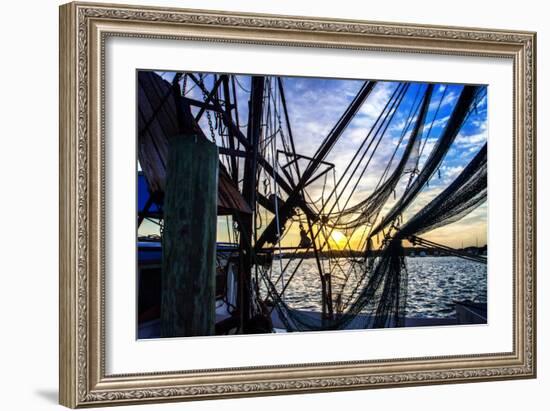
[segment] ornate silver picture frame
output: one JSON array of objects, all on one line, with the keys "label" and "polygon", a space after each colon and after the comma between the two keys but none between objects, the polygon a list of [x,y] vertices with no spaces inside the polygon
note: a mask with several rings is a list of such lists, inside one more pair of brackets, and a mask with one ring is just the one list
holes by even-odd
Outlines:
[{"label": "ornate silver picture frame", "polygon": [[[71,408],[122,404],[298,393],[527,378],[535,378],[536,370],[536,33],[528,32],[326,19],[87,3],[70,3],[60,7],[60,338],[60,403]],[[353,360],[229,367],[113,374],[106,371],[106,331],[108,318],[105,313],[106,279],[105,214],[110,205],[105,199],[106,170],[105,105],[108,84],[105,79],[106,43],[110,38],[137,38],[145,40],[200,41],[210,44],[248,44],[264,47],[272,46],[351,50],[409,55],[424,54],[438,56],[497,58],[512,62],[513,113],[512,192],[513,203],[512,242],[507,250],[496,250],[513,254],[513,303],[510,315],[512,350],[471,354]]]}]

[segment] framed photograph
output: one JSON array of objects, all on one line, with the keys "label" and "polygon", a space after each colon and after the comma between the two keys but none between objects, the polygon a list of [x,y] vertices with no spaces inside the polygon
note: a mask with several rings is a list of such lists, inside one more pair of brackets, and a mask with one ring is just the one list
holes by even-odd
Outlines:
[{"label": "framed photograph", "polygon": [[60,403],[71,408],[159,401],[192,400],[536,377],[535,225],[536,37],[532,32],[415,25],[70,2],[60,7]]}]

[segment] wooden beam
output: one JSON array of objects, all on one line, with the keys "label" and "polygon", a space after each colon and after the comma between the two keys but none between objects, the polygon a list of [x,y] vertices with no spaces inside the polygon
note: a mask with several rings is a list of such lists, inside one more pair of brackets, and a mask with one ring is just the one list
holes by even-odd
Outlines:
[{"label": "wooden beam", "polygon": [[[205,102],[186,97],[183,97],[182,100],[186,103],[192,106],[193,106],[216,112],[223,112],[219,108],[211,104],[205,103]],[[195,117],[195,121],[197,121],[198,115]]]},{"label": "wooden beam", "polygon": [[251,269],[254,262],[253,257],[253,247],[252,243],[254,234],[254,222],[256,206],[257,184],[257,172],[259,145],[262,123],[264,88],[265,78],[261,76],[253,76],[252,80],[250,101],[249,108],[249,118],[247,130],[247,138],[249,149],[249,155],[245,158],[242,194],[244,199],[249,205],[253,214],[242,215],[239,222],[240,238],[239,284],[238,297],[238,306],[240,314],[241,332],[243,332],[250,318],[251,312]]}]

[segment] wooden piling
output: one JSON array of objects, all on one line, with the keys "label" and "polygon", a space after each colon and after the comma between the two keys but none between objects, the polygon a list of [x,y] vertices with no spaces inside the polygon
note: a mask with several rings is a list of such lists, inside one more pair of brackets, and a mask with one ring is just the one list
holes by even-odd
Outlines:
[{"label": "wooden piling", "polygon": [[334,318],[333,302],[332,291],[332,287],[331,274],[326,272],[325,276],[325,280],[327,297],[326,296],[327,310],[328,318],[331,320],[335,319]]},{"label": "wooden piling", "polygon": [[331,273],[325,273],[320,276],[321,280],[322,304],[322,319],[327,320],[334,320],[334,314],[332,296],[332,292]]},{"label": "wooden piling", "polygon": [[203,336],[214,334],[215,318],[215,274],[218,174],[218,150],[216,146],[202,137],[188,135],[171,138],[166,175],[166,185],[164,203],[163,258],[162,273],[161,328],[161,337]]}]

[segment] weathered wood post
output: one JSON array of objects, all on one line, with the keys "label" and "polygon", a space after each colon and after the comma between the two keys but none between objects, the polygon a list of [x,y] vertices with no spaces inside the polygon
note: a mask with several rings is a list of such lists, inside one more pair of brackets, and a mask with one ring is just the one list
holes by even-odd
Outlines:
[{"label": "weathered wood post", "polygon": [[164,206],[163,257],[162,274],[161,329],[161,337],[201,336],[214,334],[215,318],[215,274],[218,174],[218,150],[216,145],[199,136],[185,135],[171,138],[166,175]]}]

